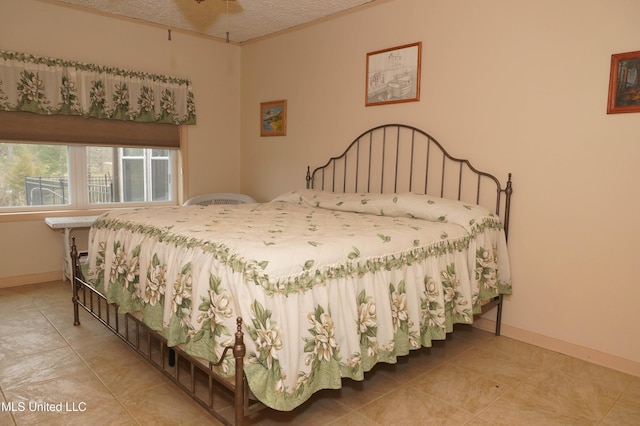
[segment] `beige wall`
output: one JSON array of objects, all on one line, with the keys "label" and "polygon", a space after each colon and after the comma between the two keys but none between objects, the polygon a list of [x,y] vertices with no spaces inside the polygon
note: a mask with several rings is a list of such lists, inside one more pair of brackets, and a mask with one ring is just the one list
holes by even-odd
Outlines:
[{"label": "beige wall", "polygon": [[[0,49],[53,57],[189,78],[193,84],[196,103],[198,125],[186,127],[186,161],[185,180],[188,184],[185,197],[208,192],[232,192],[240,190],[240,114],[240,47],[173,31],[172,41],[168,41],[166,28],[140,24],[130,21],[84,12],[48,1],[28,0],[1,0],[0,5]],[[0,220],[0,286],[12,285],[48,277],[59,278],[61,265],[62,247],[60,236],[45,225],[40,214],[31,220],[26,218],[20,222]]]},{"label": "beige wall", "polygon": [[[637,188],[640,172],[633,162],[640,158],[640,114],[605,115],[611,53],[640,50],[639,2],[635,0],[397,0],[378,0],[372,7],[296,31],[239,47],[176,33],[172,42],[166,42],[166,30],[84,13],[36,0],[1,0],[0,5],[0,48],[187,77],[194,81],[199,125],[187,128],[189,195],[212,190],[242,190],[263,201],[286,191],[304,186],[304,170],[340,153],[351,139],[373,125],[397,121],[421,127],[445,144],[453,155],[469,157],[477,167],[503,177],[512,171],[515,189],[510,244],[514,289],[505,306],[503,334],[578,353],[579,356],[640,374],[640,347],[636,325],[640,323],[640,286],[636,277],[635,258],[640,251]],[[421,102],[373,107],[364,107],[365,53],[417,41],[423,41]],[[12,243],[0,245],[0,280],[26,274],[59,270],[56,234],[40,222],[0,223],[0,240]],[[288,131],[286,137],[259,137],[259,102],[280,99],[288,100]],[[25,263],[25,255],[41,261]]]},{"label": "beige wall", "polygon": [[[379,4],[325,23],[247,45],[242,47],[242,187],[264,201],[284,191],[303,186],[306,165],[316,166],[342,151],[348,142],[370,126],[393,121],[420,126],[446,145],[453,155],[468,157],[480,168],[504,177],[513,172],[514,192],[510,241],[514,294],[508,298],[504,313],[505,334],[532,340],[544,336],[548,345],[559,348],[565,343],[588,349],[584,357],[596,359],[601,353],[640,375],[640,340],[638,336],[640,289],[636,258],[640,253],[640,201],[637,195],[640,170],[634,163],[640,158],[640,114],[606,115],[611,53],[640,50],[640,3],[636,0],[394,0]],[[421,102],[373,107],[364,107],[365,53],[417,41],[423,42]],[[258,103],[278,99],[288,100],[288,124],[286,137],[259,137]]]}]

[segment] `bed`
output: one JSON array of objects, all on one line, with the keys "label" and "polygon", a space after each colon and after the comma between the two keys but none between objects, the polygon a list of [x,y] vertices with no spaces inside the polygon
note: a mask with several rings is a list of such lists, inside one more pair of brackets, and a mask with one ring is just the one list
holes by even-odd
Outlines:
[{"label": "bed", "polygon": [[[293,410],[320,389],[339,388],[344,377],[359,380],[379,362],[395,363],[397,358],[447,336],[456,323],[473,323],[474,317],[496,306],[496,334],[500,333],[503,295],[511,293],[507,240],[512,183],[510,174],[504,187],[495,176],[475,169],[469,161],[452,157],[432,136],[417,128],[400,124],[381,125],[360,134],[342,154],[306,174],[306,188],[288,192],[267,203],[217,206],[196,206],[128,209],[108,212],[98,218],[90,230],[89,260],[83,270],[74,245],[74,324],[79,325],[79,309],[84,309],[118,335],[225,424],[242,424],[244,417],[265,406],[278,410]],[[220,390],[230,391],[230,401],[220,396]]]}]

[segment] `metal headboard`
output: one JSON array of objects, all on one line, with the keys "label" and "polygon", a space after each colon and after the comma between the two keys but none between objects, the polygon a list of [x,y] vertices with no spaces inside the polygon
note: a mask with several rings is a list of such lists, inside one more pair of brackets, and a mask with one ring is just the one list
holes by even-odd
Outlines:
[{"label": "metal headboard", "polygon": [[371,129],[358,136],[341,155],[330,159],[323,165],[313,170],[307,169],[307,188],[343,193],[348,192],[364,192],[387,193],[409,192],[425,194],[479,204],[491,209],[499,215],[504,225],[505,234],[508,235],[510,204],[512,192],[511,172],[504,188],[494,175],[477,170],[468,160],[455,158],[449,154],[437,140],[422,130],[411,126],[399,124],[386,124]]}]

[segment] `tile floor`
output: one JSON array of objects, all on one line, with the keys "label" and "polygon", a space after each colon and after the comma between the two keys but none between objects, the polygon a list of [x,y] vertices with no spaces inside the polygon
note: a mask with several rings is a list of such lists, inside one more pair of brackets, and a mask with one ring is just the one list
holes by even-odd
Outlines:
[{"label": "tile floor", "polygon": [[[395,365],[379,365],[361,382],[346,380],[342,389],[322,391],[294,412],[286,413],[263,410],[248,420],[250,425],[447,425],[640,425],[640,378],[628,375],[507,338],[464,326],[458,328],[448,339],[403,358]],[[81,327],[73,327],[69,283],[52,282],[0,290],[0,425],[87,425],[215,425],[219,423],[155,369],[142,361],[136,353],[95,321],[83,314]]]}]

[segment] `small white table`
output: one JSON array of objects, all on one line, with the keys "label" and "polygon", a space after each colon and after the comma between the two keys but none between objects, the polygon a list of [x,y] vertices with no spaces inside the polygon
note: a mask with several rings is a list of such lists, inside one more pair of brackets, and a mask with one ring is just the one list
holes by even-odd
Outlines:
[{"label": "small white table", "polygon": [[63,235],[64,261],[63,268],[63,281],[68,278],[71,282],[73,266],[70,253],[71,241],[71,230],[78,228],[89,228],[91,226],[98,216],[76,216],[72,217],[53,217],[45,218],[45,222],[50,228],[59,230]]}]

